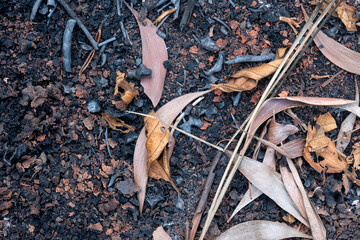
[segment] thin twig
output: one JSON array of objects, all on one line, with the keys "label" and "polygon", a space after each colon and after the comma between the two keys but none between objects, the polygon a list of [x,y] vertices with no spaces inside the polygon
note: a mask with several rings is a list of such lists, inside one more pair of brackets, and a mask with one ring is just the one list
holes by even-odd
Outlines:
[{"label": "thin twig", "polygon": [[42,1],[43,0],[36,0],[34,3],[31,13],[30,17],[30,21],[33,21],[35,18],[37,12],[39,8]]},{"label": "thin twig", "polygon": [[224,22],[218,18],[216,17],[214,17],[212,18],[221,24],[225,27],[231,32],[232,31],[230,27]]},{"label": "thin twig", "polygon": [[108,138],[108,129],[106,126],[105,137],[107,148],[110,158],[112,158],[111,150],[110,150]]},{"label": "thin twig", "polygon": [[65,0],[57,0],[63,7],[68,13],[71,17],[77,21],[77,23],[82,30],[83,31],[90,42],[95,50],[98,50],[98,44],[94,39],[83,23],[81,21],[79,18],[66,2]]},{"label": "thin twig", "polygon": [[225,64],[234,64],[246,62],[256,62],[271,61],[275,59],[275,54],[273,53],[268,53],[270,54],[260,55],[248,55],[238,56],[233,59],[226,61],[225,60]]},{"label": "thin twig", "polygon": [[325,87],[326,86],[334,80],[336,80],[334,79],[345,71],[343,70],[340,71],[334,75],[322,84],[321,87]]},{"label": "thin twig", "polygon": [[210,192],[215,176],[215,169],[222,155],[222,153],[221,152],[217,152],[217,153],[213,159],[207,180],[206,182],[199,202],[193,218],[192,221],[192,226],[189,240],[194,240],[196,232],[201,220],[201,218],[206,206],[208,196]]},{"label": "thin twig", "polygon": [[72,72],[71,63],[71,43],[73,30],[76,23],[76,20],[72,19],[69,19],[67,22],[64,33],[63,37],[62,52],[63,55],[62,58],[65,72]]},{"label": "thin twig", "polygon": [[116,40],[116,37],[115,36],[102,42],[98,44],[98,47],[101,47],[107,44]]},{"label": "thin twig", "polygon": [[222,152],[224,151],[224,149],[220,147],[206,141],[194,135],[176,127],[170,124],[164,122],[160,119],[156,117],[146,114],[130,111],[125,111],[128,113],[138,115],[145,117],[149,117],[157,120],[164,125],[169,126],[167,127],[173,128],[181,133],[186,135],[205,144],[218,150]]},{"label": "thin twig", "polygon": [[95,151],[93,147],[91,147],[91,150],[95,157],[98,163],[99,168],[101,166],[99,158]]}]

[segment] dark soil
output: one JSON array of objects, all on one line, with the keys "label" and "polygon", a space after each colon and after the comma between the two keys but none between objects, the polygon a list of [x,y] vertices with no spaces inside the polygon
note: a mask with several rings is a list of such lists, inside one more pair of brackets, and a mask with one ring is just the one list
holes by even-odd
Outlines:
[{"label": "dark soil", "polygon": [[[116,35],[117,40],[107,45],[105,52],[108,59],[103,67],[98,53],[88,68],[79,78],[77,74],[90,51],[82,50],[80,42],[89,43],[82,31],[76,25],[72,40],[72,75],[63,71],[61,50],[63,33],[69,16],[60,5],[50,19],[38,12],[33,23],[29,19],[33,1],[1,1],[0,6],[1,17],[0,32],[0,122],[0,235],[4,239],[151,239],[153,231],[161,224],[173,239],[184,239],[185,223],[191,221],[205,183],[215,150],[183,135],[177,135],[177,143],[171,162],[172,178],[182,194],[183,206],[179,205],[176,191],[167,182],[149,179],[144,211],[140,216],[136,195],[124,186],[132,187],[133,171],[132,160],[136,139],[143,125],[143,119],[117,110],[112,103],[117,97],[113,95],[117,70],[125,72],[135,68],[137,59],[141,59],[141,41],[138,27],[134,18],[124,5],[121,18],[116,13],[115,0],[87,1],[72,1],[70,5],[94,36],[103,21],[101,40],[106,40]],[[238,55],[259,54],[289,45],[296,38],[288,25],[277,20],[280,15],[304,20],[299,8],[294,7],[293,1],[268,1],[269,11],[259,10],[259,4],[251,8],[252,1],[233,1],[238,5],[234,8],[228,1],[222,0],[211,5],[206,1],[201,1],[195,8],[189,24],[182,32],[179,27],[180,19],[173,21],[171,16],[160,29],[167,34],[166,43],[168,47],[169,60],[166,66],[168,70],[163,96],[159,106],[180,95],[196,91],[210,83],[204,76],[203,70],[208,70],[216,61],[219,52],[211,52],[201,49],[193,36],[200,38],[208,35],[210,27],[215,26],[213,39],[224,52],[226,60]],[[319,186],[323,189],[325,201],[315,197],[311,198],[325,225],[329,239],[360,239],[360,188],[352,183],[349,194],[345,195],[340,174],[328,174],[323,185],[323,178],[305,162],[299,170],[306,190],[310,192]],[[264,79],[255,90],[242,93],[239,104],[234,106],[233,98],[236,94],[212,93],[193,109],[187,119],[191,116],[209,124],[205,131],[193,126],[190,132],[212,143],[231,138],[236,129],[232,114],[239,125],[254,108],[257,99],[265,89],[268,79]],[[285,82],[280,91],[287,91],[290,96],[301,95],[355,99],[354,82],[358,76],[344,72],[326,87],[319,87],[326,79],[310,80],[311,74],[320,75],[335,74],[341,70],[322,55],[315,45],[311,45],[293,73]],[[238,173],[220,207],[209,232],[208,240],[237,223],[258,219],[283,222],[284,212],[269,198],[262,196],[239,213],[229,225],[226,221],[248,187],[248,181]],[[92,98],[99,102],[104,112],[120,117],[138,130],[125,134],[110,129],[108,134],[112,155],[111,159],[106,149],[105,136],[106,123],[99,114],[91,114],[85,106]],[[326,25],[327,29],[339,26],[334,38],[355,51],[360,51],[359,33],[349,33],[338,19],[332,18]],[[139,82],[135,82],[140,94],[129,106],[129,110],[146,113],[152,109],[151,101],[144,94]],[[316,116],[330,109],[320,107],[293,110],[305,123],[312,122]],[[215,74],[220,82],[239,69],[257,65],[245,63],[236,65],[224,66],[223,71]],[[223,157],[217,168],[215,182],[208,201],[209,206],[227,162]],[[119,24],[122,18],[134,46],[124,43]],[[338,110],[330,110],[339,126],[348,113]],[[232,29],[226,36],[221,30],[221,24],[213,20],[214,16],[227,23]],[[148,12],[148,18],[154,21],[159,15],[155,9]],[[292,121],[284,114],[277,114],[277,120],[284,122]],[[181,1],[180,18],[186,5],[185,1]],[[102,77],[108,80],[107,86],[100,83]],[[352,144],[360,138],[355,133]],[[140,10],[140,4],[136,3],[133,8]],[[338,134],[335,130],[331,137],[335,139]],[[310,11],[313,6],[304,6]],[[184,70],[187,77],[184,84]],[[115,179],[114,185],[107,187]]]}]

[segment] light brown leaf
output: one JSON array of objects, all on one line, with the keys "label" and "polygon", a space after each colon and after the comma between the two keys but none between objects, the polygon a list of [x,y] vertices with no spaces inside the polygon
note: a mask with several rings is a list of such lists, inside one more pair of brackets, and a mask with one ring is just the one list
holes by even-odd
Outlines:
[{"label": "light brown leaf", "polygon": [[[227,221],[229,223],[234,216],[243,208],[256,199],[263,194],[261,191],[252,184],[250,184],[249,188],[246,192],[234,211],[230,217]],[[266,150],[264,158],[263,163],[271,167],[271,168],[275,170],[275,164],[276,166],[275,157],[275,150],[272,148],[268,147]]]},{"label": "light brown leaf", "polygon": [[[358,65],[360,61],[360,53],[347,48],[343,45],[329,37],[324,33],[320,30],[314,39],[315,44],[316,44],[323,55],[333,63],[339,67],[349,72],[359,75],[360,73],[360,69]],[[304,9],[302,9],[306,20],[309,20]]]},{"label": "light brown leaf", "polygon": [[154,107],[156,107],[160,100],[162,95],[165,80],[166,76],[166,70],[163,63],[168,60],[168,55],[166,46],[165,42],[162,38],[157,35],[157,29],[155,25],[146,17],[143,21],[139,20],[139,13],[133,9],[125,2],[125,4],[130,10],[135,17],[139,26],[142,44],[142,56],[143,64],[148,68],[152,70],[151,76],[147,75],[141,77],[141,84],[144,88],[144,92],[150,99]]},{"label": "light brown leaf", "polygon": [[251,240],[261,240],[278,239],[293,238],[297,237],[302,238],[311,238],[311,236],[305,234],[285,224],[274,222],[262,220],[256,220],[254,221],[250,221],[238,224],[232,227],[220,235],[216,240],[244,240],[242,239]]},{"label": "light brown leaf", "polygon": [[311,228],[312,235],[315,240],[325,240],[326,238],[326,231],[324,226],[319,216],[314,207],[309,199],[303,186],[300,177],[292,160],[288,159],[287,160],[288,164],[291,172],[299,190],[302,196],[302,198],[310,225],[310,230]]},{"label": "light brown leaf", "polygon": [[[143,128],[138,137],[135,148],[134,153],[133,161],[134,167],[134,173],[135,183],[140,187],[140,191],[138,193],[138,197],[140,208],[140,213],[142,212],[146,191],[146,186],[148,177],[147,160],[146,138],[145,133],[145,129]],[[159,109],[156,113],[159,119],[168,124],[172,123],[177,116],[182,110],[185,107],[192,101],[201,96],[209,92],[209,91],[205,91],[187,94],[174,99],[163,106]]]},{"label": "light brown leaf", "polygon": [[[296,206],[287,192],[282,181],[279,173],[278,173],[270,167],[262,163],[253,160],[247,157],[244,157],[240,164],[238,169],[253,185],[270,198],[275,202],[283,209],[292,215],[306,226],[309,226],[307,220],[303,218]],[[229,158],[232,154],[232,151],[225,151],[225,153]]]},{"label": "light brown leaf", "polygon": [[[169,142],[170,132],[166,126],[165,126],[160,122],[156,119],[148,117],[145,117],[144,122],[145,120],[145,133],[147,138],[146,142],[147,154],[148,158],[147,163],[148,168],[151,165],[152,161],[157,160],[160,156],[165,148],[168,142]],[[154,111],[152,111],[147,115],[150,115],[154,117],[158,117]]]},{"label": "light brown leaf", "polygon": [[159,226],[153,233],[153,240],[171,240],[171,237],[167,234],[162,226]]},{"label": "light brown leaf", "polygon": [[[129,84],[125,79],[125,73],[120,73],[122,72],[118,71],[115,73],[117,74],[115,87],[114,90],[114,95],[116,95],[120,94],[121,99],[122,101],[119,107],[121,110],[125,110],[128,105],[139,93],[134,87],[134,86]],[[119,92],[119,87],[123,89],[125,91],[122,93]]]},{"label": "light brown leaf", "polygon": [[298,188],[292,175],[286,166],[282,165],[280,165],[280,171],[282,179],[282,180],[287,191],[291,198],[294,202],[302,216],[306,219],[308,219],[307,217],[305,208],[300,191]]},{"label": "light brown leaf", "polygon": [[[180,194],[179,190],[177,188],[173,182],[170,176],[170,168],[169,157],[167,149],[167,145],[169,141],[170,136],[170,132],[167,127],[160,122],[156,119],[149,117],[145,117],[145,132],[147,140],[146,141],[147,157],[148,155],[147,163],[147,167],[149,176],[156,179],[163,179],[171,183],[175,190]],[[157,117],[156,113],[152,110],[148,115],[155,117]]]},{"label": "light brown leaf", "polygon": [[[357,31],[356,24],[359,18],[357,14],[357,9],[354,7],[350,6],[345,2],[341,2],[337,9],[333,12],[332,16],[340,18],[346,27],[348,31]],[[331,1],[332,0],[325,0],[323,4],[321,6],[321,10],[324,10],[328,5]],[[309,2],[310,4],[315,5],[319,4],[322,0],[314,0]],[[333,5],[330,9],[330,12],[334,7]]]},{"label": "light brown leaf", "polygon": [[336,143],[336,149],[340,151],[340,152],[344,152],[346,148],[350,142],[351,138],[351,132],[353,128],[355,123],[356,117],[357,116],[352,113],[350,113],[345,119],[342,123],[340,128],[338,136],[338,140]]},{"label": "light brown leaf", "polygon": [[288,213],[286,215],[282,217],[283,220],[291,224],[295,222],[296,221],[294,217]]},{"label": "light brown leaf", "polygon": [[238,92],[247,91],[251,90],[257,86],[259,80],[271,75],[276,71],[278,67],[281,63],[286,52],[286,48],[279,48],[277,52],[275,60],[258,66],[247,69],[243,69],[237,72],[229,78],[229,81],[225,84],[210,84],[213,88],[221,90],[225,92],[234,92],[234,91]]},{"label": "light brown leaf", "polygon": [[326,133],[327,132],[333,130],[337,128],[336,122],[335,120],[329,112],[326,113],[321,115],[317,118],[316,124],[322,127]]},{"label": "light brown leaf", "polygon": [[[92,49],[84,63],[80,70],[78,75],[80,76],[86,69],[91,62],[95,54],[95,49]],[[99,43],[101,36],[102,30],[102,26],[103,24],[102,21],[99,27],[98,31],[95,36],[95,38],[94,40],[98,43]]]},{"label": "light brown leaf", "polygon": [[300,138],[291,141],[285,144],[280,147],[281,148],[285,151],[290,158],[293,159],[303,156],[303,152],[305,143],[305,140]]},{"label": "light brown leaf", "polygon": [[131,131],[135,131],[136,129],[136,128],[132,126],[127,124],[122,120],[120,118],[114,117],[110,115],[105,113],[100,113],[102,114],[102,118],[106,120],[108,123],[111,129],[115,130],[120,131],[123,133],[127,133]]},{"label": "light brown leaf", "polygon": [[[336,143],[336,149],[341,152],[344,152],[346,148],[350,142],[351,136],[351,131],[353,130],[356,118],[356,116],[352,113],[350,113],[345,119],[342,123],[337,137],[338,141]],[[359,105],[359,96],[360,98],[359,90],[356,79],[355,82],[355,88],[356,92],[355,96],[355,100]]]},{"label": "light brown leaf", "polygon": [[342,178],[343,184],[345,190],[344,194],[347,195],[349,193],[350,189],[350,183],[348,178],[346,174],[342,174]]},{"label": "light brown leaf", "polygon": [[360,169],[359,167],[360,165],[360,148],[356,148],[354,152],[352,154],[354,160],[353,163],[353,169],[356,170]]},{"label": "light brown leaf", "polygon": [[[321,172],[323,169],[323,167],[327,167],[326,172],[331,173],[338,173],[344,171],[347,167],[347,163],[343,157],[337,153],[335,143],[331,141],[331,139],[325,136],[325,130],[321,127],[317,130],[309,125],[308,130],[308,134],[306,140],[304,151],[304,158],[316,171]],[[315,163],[312,158],[310,152],[315,152],[317,156],[324,158],[320,163]]]},{"label": "light brown leaf", "polygon": [[274,119],[272,119],[269,126],[268,135],[268,140],[273,143],[277,145],[285,140],[291,135],[296,133],[299,129],[293,125],[290,124],[286,125],[276,123]]}]

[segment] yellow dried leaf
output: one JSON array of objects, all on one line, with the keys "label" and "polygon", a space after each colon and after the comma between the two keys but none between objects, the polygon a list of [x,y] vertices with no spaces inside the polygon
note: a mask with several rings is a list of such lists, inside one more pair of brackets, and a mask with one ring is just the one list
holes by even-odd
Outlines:
[{"label": "yellow dried leaf", "polygon": [[[150,166],[153,161],[158,159],[164,150],[168,142],[169,142],[170,132],[167,127],[166,127],[160,122],[156,119],[149,117],[145,117],[144,122],[145,120],[145,127],[147,140],[146,142],[146,146],[148,154],[148,167]],[[155,117],[157,117],[156,113],[152,110],[148,115]]]},{"label": "yellow dried leaf", "polygon": [[316,124],[323,128],[325,132],[327,132],[333,130],[337,128],[336,122],[335,120],[329,112],[328,112],[324,114],[319,116],[317,119]]},{"label": "yellow dried leaf", "polygon": [[[323,166],[327,168],[326,172],[331,173],[339,173],[345,171],[347,168],[347,162],[342,156],[337,153],[335,143],[329,138],[325,136],[325,130],[321,127],[316,130],[316,128],[309,125],[308,130],[304,151],[304,158],[316,171],[320,172],[323,170]],[[311,155],[311,152],[315,152],[317,157],[321,157],[322,159],[319,164],[314,162]]]},{"label": "yellow dried leaf", "polygon": [[353,157],[353,169],[355,170],[359,170],[360,168],[360,148],[356,148],[354,152],[352,153]]},{"label": "yellow dried leaf", "polygon": [[[357,14],[357,9],[354,7],[347,5],[343,0],[337,8],[333,13],[332,16],[337,17],[343,22],[346,27],[348,31],[357,31],[356,24],[359,18]],[[321,7],[321,10],[324,10],[331,1],[332,0],[325,0]],[[309,2],[310,4],[315,5],[316,5],[322,1],[320,0],[314,0]],[[333,8],[333,5],[330,9],[330,12]]]},{"label": "yellow dried leaf", "polygon": [[340,173],[347,169],[347,163],[345,159],[340,155],[337,153],[335,143],[330,140],[332,139],[328,138],[329,143],[327,148],[322,150],[318,155],[325,159],[320,162],[320,166],[327,167],[326,173]]},{"label": "yellow dried leaf", "polygon": [[311,167],[313,167],[316,171],[320,173],[323,169],[319,164],[314,162],[313,160],[309,148],[310,150],[310,146],[309,146],[314,137],[316,133],[316,129],[313,127],[309,125],[308,127],[308,131],[305,145],[304,150],[304,152],[303,156],[305,160],[309,163]]},{"label": "yellow dried leaf", "polygon": [[282,217],[284,221],[285,221],[291,224],[295,222],[296,220],[295,219],[291,214],[287,213],[288,214]]},{"label": "yellow dried leaf", "polygon": [[134,98],[134,97],[138,95],[139,93],[134,87],[134,86],[129,84],[125,79],[125,73],[122,73],[119,71],[116,72],[117,76],[116,79],[116,83],[114,91],[114,95],[118,95],[119,93],[119,87],[123,89],[125,91],[122,93],[120,93],[120,96],[123,103],[123,106],[119,107],[123,110],[127,107]]},{"label": "yellow dried leaf", "polygon": [[123,133],[127,133],[131,131],[135,131],[136,129],[136,128],[132,126],[127,124],[119,118],[111,116],[111,115],[104,113],[102,113],[102,118],[107,121],[111,129],[115,130],[120,131]]},{"label": "yellow dried leaf", "polygon": [[265,64],[247,69],[240,70],[230,77],[228,82],[225,84],[211,84],[212,88],[218,89],[225,92],[232,92],[247,91],[251,90],[257,86],[259,80],[269,76],[275,72],[281,63],[286,52],[286,48],[281,48],[277,50],[275,60]]},{"label": "yellow dried leaf", "polygon": [[[169,157],[167,153],[167,145],[169,141],[170,131],[160,122],[156,119],[149,117],[144,117],[146,134],[147,139],[146,144],[148,155],[147,163],[149,176],[156,179],[163,179],[171,183],[175,190],[180,194],[179,190],[177,188],[173,182],[170,176],[170,170]],[[152,110],[149,115],[157,117],[156,113]]]}]

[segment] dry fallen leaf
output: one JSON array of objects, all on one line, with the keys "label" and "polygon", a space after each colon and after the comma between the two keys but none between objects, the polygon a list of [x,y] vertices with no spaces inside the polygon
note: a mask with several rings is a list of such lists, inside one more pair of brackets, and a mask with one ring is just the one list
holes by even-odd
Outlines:
[{"label": "dry fallen leaf", "polygon": [[139,18],[139,13],[133,9],[125,2],[125,4],[130,10],[135,17],[139,26],[142,44],[142,56],[143,64],[152,71],[151,77],[150,75],[142,76],[141,84],[144,88],[144,92],[150,99],[155,108],[159,102],[162,95],[165,80],[166,76],[166,70],[163,63],[168,60],[168,55],[166,46],[165,42],[162,38],[158,36],[156,26],[146,17],[142,22]]},{"label": "dry fallen leaf", "polygon": [[[253,160],[247,157],[244,157],[240,164],[238,169],[253,185],[279,205],[283,209],[289,213],[305,225],[310,226],[306,219],[303,218],[293,201],[286,190],[281,178],[280,174],[270,167],[262,163]],[[231,151],[225,151],[225,154],[229,157],[231,157],[232,153]]]},{"label": "dry fallen leaf", "polygon": [[285,140],[291,135],[296,133],[299,129],[293,125],[290,124],[286,125],[281,124],[277,123],[274,119],[272,119],[269,126],[268,135],[268,140],[273,143],[277,145]]},{"label": "dry fallen leaf", "polygon": [[[146,186],[148,177],[147,160],[146,138],[145,133],[145,129],[143,128],[138,137],[135,148],[133,160],[134,164],[134,173],[135,183],[139,186],[140,190],[138,193],[138,196],[140,212],[141,214],[143,207],[145,198],[146,190]],[[210,90],[205,91],[187,94],[174,99],[163,106],[159,109],[156,113],[159,119],[161,119],[164,123],[171,124],[178,115],[190,102],[203,95],[210,92]]]},{"label": "dry fallen leaf", "polygon": [[[233,211],[232,215],[228,218],[227,222],[229,223],[234,216],[243,208],[260,196],[263,194],[259,189],[254,186],[255,185],[250,184],[249,188],[244,195],[234,211]],[[268,147],[266,150],[264,158],[263,163],[269,166],[273,169],[275,169],[276,164],[275,157],[275,150],[272,148]]]},{"label": "dry fallen leaf", "polygon": [[[80,70],[78,75],[80,76],[86,69],[92,60],[95,54],[95,49],[92,49],[84,63]],[[102,21],[99,27],[98,31],[95,36],[95,38],[94,40],[98,43],[99,43],[101,36],[102,30],[102,26],[103,24]]]},{"label": "dry fallen leaf", "polygon": [[276,71],[278,67],[281,63],[286,53],[286,48],[279,48],[277,52],[275,60],[265,64],[247,69],[243,69],[237,72],[229,78],[229,81],[225,84],[210,84],[213,88],[221,90],[225,92],[234,92],[234,91],[238,92],[247,91],[251,90],[257,86],[258,81],[272,74]]},{"label": "dry fallen leaf", "polygon": [[[323,169],[323,167],[327,167],[326,172],[331,173],[339,173],[344,171],[347,167],[347,163],[343,157],[337,153],[336,149],[335,144],[331,139],[325,136],[325,130],[321,127],[318,129],[309,125],[308,130],[308,134],[306,140],[304,151],[304,158],[314,169],[320,173]],[[311,155],[311,151],[317,154],[315,155],[324,159],[318,163],[314,162]]]},{"label": "dry fallen leaf", "polygon": [[[160,122],[156,119],[149,117],[145,117],[145,133],[147,138],[146,142],[147,156],[148,156],[147,163],[147,167],[149,176],[156,179],[163,179],[169,182],[180,195],[179,191],[173,182],[170,176],[170,168],[169,157],[167,149],[167,145],[169,141],[170,136],[170,132],[167,127]],[[152,111],[149,114],[149,115],[157,118],[156,112]]]},{"label": "dry fallen leaf", "polygon": [[[346,2],[341,2],[337,9],[333,12],[332,16],[340,18],[346,27],[348,31],[357,31],[356,24],[359,18],[357,14],[357,9],[354,7],[347,5]],[[323,4],[321,6],[321,10],[324,10],[328,5],[331,1],[332,0],[325,0]],[[314,0],[309,2],[310,4],[315,5],[319,4],[322,0]],[[333,5],[330,9],[330,12],[334,7]]]},{"label": "dry fallen leaf", "polygon": [[325,132],[327,132],[333,130],[337,128],[336,122],[335,120],[329,112],[326,113],[321,115],[317,118],[316,124],[323,128]]},{"label": "dry fallen leaf", "polygon": [[153,240],[171,240],[171,238],[165,231],[162,226],[159,226],[153,233]]},{"label": "dry fallen leaf", "polygon": [[[321,31],[319,31],[314,39],[315,44],[316,44],[323,55],[333,63],[339,67],[349,72],[359,75],[360,73],[360,69],[358,64],[360,61],[360,53],[357,52],[345,47],[345,46],[334,40]],[[306,20],[308,20],[308,16],[306,14],[305,10],[302,8]]]},{"label": "dry fallen leaf", "polygon": [[294,202],[302,216],[306,219],[307,219],[306,211],[305,208],[300,191],[296,184],[296,183],[291,173],[285,165],[280,165],[280,171],[283,182],[286,189],[291,198]]},{"label": "dry fallen leaf", "polygon": [[132,126],[127,124],[122,120],[120,118],[114,117],[110,115],[105,113],[100,113],[102,114],[102,118],[106,120],[108,123],[111,129],[115,130],[120,131],[123,133],[127,133],[131,131],[135,131],[136,129],[136,128]]},{"label": "dry fallen leaf", "polygon": [[125,79],[125,73],[122,73],[119,71],[116,72],[117,75],[116,80],[116,84],[114,90],[114,95],[118,95],[119,93],[119,87],[123,89],[125,91],[122,93],[120,93],[120,96],[123,104],[118,105],[118,106],[121,110],[125,110],[128,105],[134,98],[134,97],[138,95],[139,93],[134,87],[134,86],[129,84]]},{"label": "dry fallen leaf", "polygon": [[[164,150],[168,142],[169,142],[170,132],[166,126],[165,126],[160,122],[156,119],[148,117],[145,117],[144,122],[145,120],[145,133],[147,138],[146,143],[147,152],[148,160],[147,162],[148,168],[151,166],[152,162],[158,159]],[[150,115],[157,118],[156,112],[152,111],[147,115]]]},{"label": "dry fallen leaf", "polygon": [[[350,142],[351,136],[351,131],[353,130],[356,118],[356,117],[357,116],[352,113],[350,113],[345,119],[342,123],[337,137],[336,148],[338,150],[343,153]],[[356,93],[355,96],[355,100],[359,105],[359,99],[360,97],[359,90],[356,79],[355,82],[355,89]]]},{"label": "dry fallen leaf", "polygon": [[294,238],[298,237],[299,238],[310,238],[312,237],[295,229],[285,224],[274,222],[262,220],[256,220],[254,221],[250,221],[238,224],[234,226],[227,230],[219,236],[216,240],[244,240],[242,239],[251,240],[262,240],[277,239]]},{"label": "dry fallen leaf", "polygon": [[282,217],[283,220],[291,224],[295,222],[296,221],[294,217],[288,213],[286,215]]},{"label": "dry fallen leaf", "polygon": [[313,205],[309,199],[303,186],[300,177],[292,160],[288,159],[286,159],[294,180],[302,196],[302,198],[306,212],[307,218],[310,224],[311,234],[312,232],[313,239],[318,240],[326,240],[326,231],[324,226],[318,214]]}]

